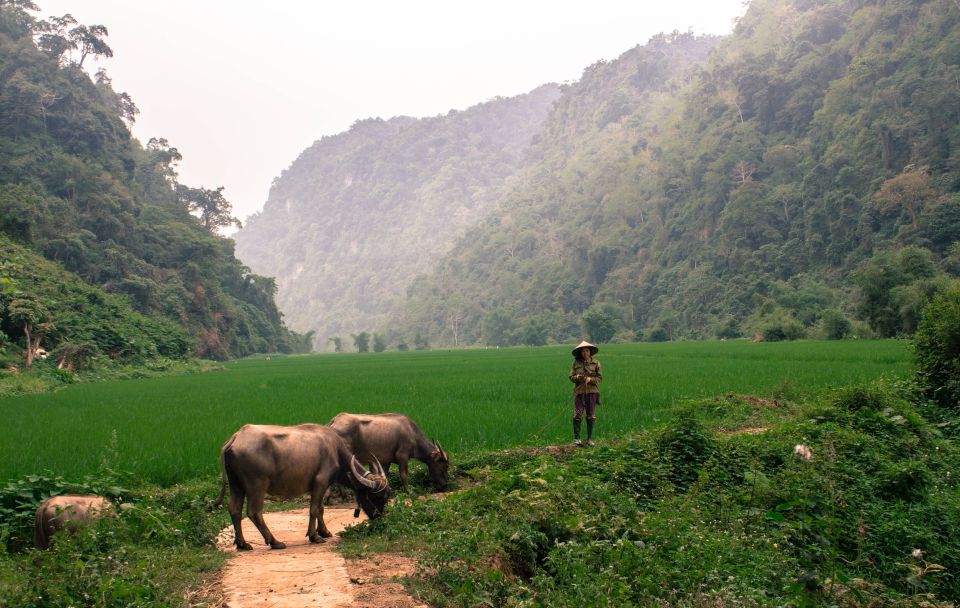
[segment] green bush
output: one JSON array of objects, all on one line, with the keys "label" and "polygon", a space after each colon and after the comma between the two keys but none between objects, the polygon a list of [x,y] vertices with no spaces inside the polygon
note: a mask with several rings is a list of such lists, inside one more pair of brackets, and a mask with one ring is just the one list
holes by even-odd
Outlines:
[{"label": "green bush", "polygon": [[913,341],[913,349],[918,368],[918,375],[928,397],[943,407],[956,408],[960,403],[960,280],[956,280],[948,288],[934,296],[923,309],[919,326]]},{"label": "green bush", "polygon": [[835,309],[828,309],[823,312],[820,322],[823,337],[829,340],[839,340],[848,337],[852,332],[853,328],[849,319],[841,312]]},{"label": "green bush", "polygon": [[801,322],[787,315],[778,315],[767,319],[763,323],[760,328],[760,332],[764,340],[771,342],[789,340],[797,340],[806,337],[806,332],[805,328]]},{"label": "green bush", "polygon": [[668,478],[682,490],[697,480],[702,465],[710,456],[714,449],[714,442],[694,415],[692,411],[684,410],[664,429],[658,440],[659,455],[662,462],[669,467]]},{"label": "green bush", "polygon": [[646,331],[645,334],[644,339],[649,342],[664,342],[669,341],[670,337],[667,329],[661,326],[657,326]]}]

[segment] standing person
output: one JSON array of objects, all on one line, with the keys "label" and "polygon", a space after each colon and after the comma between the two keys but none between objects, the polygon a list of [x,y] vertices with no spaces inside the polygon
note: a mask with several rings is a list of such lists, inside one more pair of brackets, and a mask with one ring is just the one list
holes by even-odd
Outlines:
[{"label": "standing person", "polygon": [[592,436],[594,428],[596,406],[600,403],[600,396],[599,385],[602,379],[600,362],[592,358],[598,351],[598,347],[585,341],[583,341],[574,348],[572,352],[574,360],[569,377],[574,384],[574,412],[573,423],[574,445],[580,446],[584,443],[580,440],[581,421],[585,412],[587,421],[587,432],[586,445],[593,446]]}]

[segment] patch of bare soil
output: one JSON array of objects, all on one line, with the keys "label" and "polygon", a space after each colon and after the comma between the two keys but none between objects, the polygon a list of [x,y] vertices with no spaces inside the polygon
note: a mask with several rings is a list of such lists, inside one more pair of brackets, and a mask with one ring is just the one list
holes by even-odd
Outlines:
[{"label": "patch of bare soil", "polygon": [[739,435],[743,434],[750,435],[761,434],[769,430],[765,427],[748,427],[746,428],[728,430],[721,430],[717,432],[721,435],[726,436]]},{"label": "patch of bare soil", "polygon": [[398,579],[413,574],[416,565],[412,559],[402,556],[390,554],[380,554],[371,558],[347,560],[347,567],[355,592],[355,608],[426,608],[426,604],[418,603],[410,597]]},{"label": "patch of bare soil", "polygon": [[[733,399],[749,403],[755,406],[770,407],[779,407],[781,404],[777,399],[768,399],[752,395],[732,393],[727,393],[724,398],[729,399]],[[719,396],[713,400],[720,401]]]},{"label": "patch of bare soil", "polygon": [[[234,553],[223,572],[222,584],[226,605],[231,608],[297,608],[315,606],[330,608],[411,608],[425,606],[412,599],[393,578],[411,573],[414,567],[412,561],[397,556],[381,555],[366,559],[347,562],[336,549],[341,539],[335,536],[319,544],[311,544],[306,537],[308,509],[264,514],[267,525],[278,539],[288,545],[284,550],[272,550],[263,543],[262,537],[249,518],[242,521],[244,537],[254,546],[252,551],[238,552],[234,548],[232,526],[225,529],[217,540],[221,550]],[[353,519],[353,509],[325,508],[324,521],[333,534],[362,519]]]},{"label": "patch of bare soil", "polygon": [[536,446],[529,447],[515,448],[503,451],[508,454],[520,453],[534,455],[550,455],[555,456],[563,454],[570,454],[580,449],[585,449],[585,446],[577,446],[572,444]]}]

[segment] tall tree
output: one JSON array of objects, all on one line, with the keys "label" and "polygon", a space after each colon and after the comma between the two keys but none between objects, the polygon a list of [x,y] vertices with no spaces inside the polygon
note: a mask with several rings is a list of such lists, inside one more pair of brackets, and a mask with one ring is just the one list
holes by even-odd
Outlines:
[{"label": "tall tree", "polygon": [[369,352],[370,338],[370,334],[365,331],[358,334],[351,334],[351,336],[357,349],[357,351],[362,353]]},{"label": "tall tree", "polygon": [[69,13],[59,17],[50,17],[46,21],[36,24],[39,35],[37,41],[39,47],[59,62],[69,61],[71,52],[78,51],[80,55],[77,65],[82,68],[84,61],[88,56],[101,57],[113,57],[113,52],[103,39],[108,35],[108,29],[103,25],[88,25],[79,24],[73,16]]},{"label": "tall tree", "polygon": [[917,229],[919,218],[923,210],[938,201],[941,195],[932,183],[928,167],[915,168],[907,167],[902,173],[884,182],[874,197],[875,203],[881,212],[899,211],[903,209],[908,215],[913,229]]},{"label": "tall tree", "polygon": [[176,190],[178,200],[188,208],[191,213],[199,214],[200,221],[207,230],[214,232],[219,228],[234,225],[238,228],[242,227],[240,220],[232,216],[232,205],[222,194],[224,187],[222,186],[214,190],[203,188],[192,188],[178,183]]},{"label": "tall tree", "polygon": [[40,342],[44,335],[54,328],[50,314],[44,305],[36,299],[25,295],[21,295],[12,300],[7,307],[7,315],[11,321],[19,326],[24,334],[26,350],[25,355],[25,367],[29,368],[32,364],[37,352],[40,347]]}]

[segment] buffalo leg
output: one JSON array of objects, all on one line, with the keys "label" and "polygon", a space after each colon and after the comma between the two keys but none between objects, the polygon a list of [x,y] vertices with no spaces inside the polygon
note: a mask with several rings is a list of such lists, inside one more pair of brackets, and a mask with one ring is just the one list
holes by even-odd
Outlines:
[{"label": "buffalo leg", "polygon": [[263,510],[265,498],[265,488],[257,488],[257,491],[249,493],[247,500],[247,512],[248,516],[255,525],[262,535],[266,544],[270,545],[271,549],[282,549],[286,547],[285,543],[278,541],[272,534],[267,526],[263,517]]},{"label": "buffalo leg", "polygon": [[326,527],[323,518],[324,507],[323,506],[323,498],[327,490],[326,484],[318,484],[311,493],[308,528],[307,535],[311,543],[318,543],[323,542],[323,538],[333,536]]},{"label": "buffalo leg", "polygon": [[[408,473],[408,458],[401,456],[397,458],[399,469],[400,476],[404,492],[409,492],[408,481],[409,474]],[[388,473],[389,468],[384,471]]]},{"label": "buffalo leg", "polygon": [[235,538],[234,542],[238,550],[251,550],[252,547],[244,538],[241,525],[243,503],[245,497],[242,488],[231,486],[230,499],[228,507],[235,533]]},{"label": "buffalo leg", "polygon": [[232,492],[230,494],[230,504],[228,509],[230,512],[230,519],[233,523],[233,542],[237,547],[237,551],[248,551],[254,548],[243,537],[243,529],[240,525],[241,520],[243,520],[243,494],[238,495]]}]

